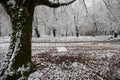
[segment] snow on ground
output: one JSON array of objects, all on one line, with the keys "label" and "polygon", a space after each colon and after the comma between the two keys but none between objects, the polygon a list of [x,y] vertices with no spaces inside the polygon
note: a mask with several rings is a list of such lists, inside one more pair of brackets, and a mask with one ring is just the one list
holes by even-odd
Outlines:
[{"label": "snow on ground", "polygon": [[[77,41],[80,43],[74,42],[76,39],[76,38],[69,37],[71,38],[53,38],[43,38],[37,39],[39,38],[33,38],[32,49],[32,60],[34,64],[35,68],[36,71],[30,74],[28,80],[115,80],[120,79],[120,47],[119,38],[115,39],[111,39],[113,40],[117,40],[117,42],[113,41],[107,42],[103,42],[109,39],[106,37],[87,37],[83,36],[85,37],[79,37]],[[0,38],[0,68],[4,57],[7,52],[9,44],[9,38]],[[58,48],[62,48],[64,47],[59,53]],[[49,41],[53,41],[53,43],[48,43],[48,40]],[[47,42],[47,43],[43,43],[45,42],[40,43],[39,42],[43,41]],[[55,40],[57,40],[57,43],[55,43]],[[61,43],[58,41],[62,40]],[[95,42],[99,40],[100,42]],[[72,43],[68,41],[72,41]],[[63,50],[66,49],[65,51]]]},{"label": "snow on ground", "polygon": [[[113,40],[117,41],[120,40],[120,36],[117,37],[119,38],[113,38],[110,36],[82,36],[78,37],[45,37],[39,38],[33,37],[32,40],[33,43],[41,43],[39,42],[43,43],[47,42],[46,43],[52,42],[56,43],[55,42],[61,43],[62,41],[62,43],[66,42],[70,43],[71,42],[82,42],[80,43],[87,41],[85,42],[89,41],[87,42],[92,41],[90,42],[95,41],[115,41]],[[10,42],[10,37],[6,36],[4,37],[0,37],[0,43],[6,43]]]},{"label": "snow on ground", "polygon": [[33,59],[32,57],[34,64],[35,62],[36,69],[37,71],[33,73],[29,76],[29,80],[110,80],[114,78],[114,75],[119,75],[114,73],[119,73],[120,63],[120,45],[112,44],[112,46],[109,44],[105,45],[105,44],[102,45],[89,45],[83,46],[85,45],[73,46],[63,46],[67,48],[67,52],[58,52],[56,48],[52,46],[44,47],[46,48],[38,46],[40,47],[38,48],[43,50],[45,51],[40,53],[34,54],[33,55]]},{"label": "snow on ground", "polygon": [[[63,38],[57,37],[51,37],[53,38],[48,37],[38,38],[33,38],[32,41],[35,42],[44,42],[42,43],[47,42],[73,42],[86,41],[106,41],[110,39],[109,36],[81,36],[79,37],[61,37]],[[119,38],[120,40],[120,37]],[[112,38],[111,37],[111,39],[112,39]],[[118,39],[118,38],[117,37],[117,39]]]}]

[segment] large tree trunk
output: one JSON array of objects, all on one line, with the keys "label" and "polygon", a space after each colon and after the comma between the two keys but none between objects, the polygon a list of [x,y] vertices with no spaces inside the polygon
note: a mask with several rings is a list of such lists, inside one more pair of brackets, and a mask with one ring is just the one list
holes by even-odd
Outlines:
[{"label": "large tree trunk", "polygon": [[2,74],[2,79],[5,80],[15,80],[21,77],[27,77],[29,73],[32,68],[31,61],[31,44],[32,28],[32,20],[34,8],[33,2],[30,2],[33,0],[20,0],[18,1],[16,0],[14,4],[14,2],[10,3],[7,0],[5,4],[4,2],[4,5],[6,9],[6,10],[10,16],[11,18],[12,25],[13,31],[11,38],[10,46],[9,49],[9,53],[7,54],[7,58],[4,65],[3,66],[4,68]]}]

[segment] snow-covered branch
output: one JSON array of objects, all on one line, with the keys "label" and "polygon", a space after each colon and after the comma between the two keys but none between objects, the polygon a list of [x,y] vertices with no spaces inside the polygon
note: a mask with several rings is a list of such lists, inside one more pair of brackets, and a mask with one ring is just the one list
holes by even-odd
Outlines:
[{"label": "snow-covered branch", "polygon": [[45,5],[52,8],[56,8],[62,6],[66,6],[71,4],[77,0],[73,0],[69,2],[61,3],[57,2],[59,3],[55,3],[48,0],[40,0],[35,4],[38,5]]}]

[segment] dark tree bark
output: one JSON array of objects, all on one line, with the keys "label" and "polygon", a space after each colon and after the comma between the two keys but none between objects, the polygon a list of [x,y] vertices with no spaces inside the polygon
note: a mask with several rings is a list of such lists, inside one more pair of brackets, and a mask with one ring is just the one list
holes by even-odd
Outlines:
[{"label": "dark tree bark", "polygon": [[68,29],[66,29],[66,38],[68,35]]},{"label": "dark tree bark", "polygon": [[79,27],[78,26],[74,26],[76,27],[76,37],[79,37]]},{"label": "dark tree bark", "polygon": [[12,33],[10,45],[8,55],[7,53],[7,58],[4,64],[3,65],[3,70],[1,75],[0,80],[16,80],[20,78],[22,78],[22,80],[25,80],[29,74],[33,67],[32,68],[31,57],[31,45],[32,29],[32,23],[34,8],[37,5],[45,5],[49,7],[56,8],[62,6],[66,6],[74,2],[75,0],[72,1],[67,3],[54,3],[50,2],[47,0],[0,0],[0,3],[3,4],[3,5],[10,16],[12,24],[13,33]]},{"label": "dark tree bark", "polygon": [[57,29],[53,28],[53,36],[56,37],[56,30]]},{"label": "dark tree bark", "polygon": [[35,30],[36,35],[39,39],[40,35],[40,34],[38,30],[38,27],[36,25]]},{"label": "dark tree bark", "polygon": [[75,16],[74,15],[74,20],[76,33],[76,37],[79,37],[79,27],[77,26],[78,22],[78,18],[77,20]]},{"label": "dark tree bark", "polygon": [[117,38],[118,34],[115,30],[114,33],[114,38]]},{"label": "dark tree bark", "polygon": [[34,28],[36,37],[38,37],[39,39],[40,35],[40,34],[38,30],[38,23],[39,25],[37,15],[37,13],[33,21],[34,23]]},{"label": "dark tree bark", "polygon": [[94,35],[94,36],[97,35],[98,31],[97,23],[95,21],[94,23],[95,28]]},{"label": "dark tree bark", "polygon": [[4,65],[3,66],[4,68],[2,74],[2,79],[5,80],[15,80],[21,77],[21,76],[25,76],[27,77],[32,68],[31,61],[31,44],[32,28],[32,22],[34,7],[33,1],[28,0],[24,1],[26,0],[18,0],[20,1],[16,0],[15,2],[11,2],[8,0],[7,1],[5,0],[5,3],[3,0],[3,3],[2,3],[9,15],[10,15],[12,24],[13,33],[12,33],[10,45],[8,55],[7,53],[7,58]]},{"label": "dark tree bark", "polygon": [[0,25],[0,37],[2,35],[1,30],[1,22]]}]

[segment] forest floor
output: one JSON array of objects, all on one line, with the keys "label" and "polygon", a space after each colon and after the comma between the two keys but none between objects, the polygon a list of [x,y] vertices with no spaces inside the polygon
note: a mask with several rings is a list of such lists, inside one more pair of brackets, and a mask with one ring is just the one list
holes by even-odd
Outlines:
[{"label": "forest floor", "polygon": [[[30,74],[28,80],[120,80],[120,38],[115,38],[117,39],[106,37],[83,37],[75,38],[69,37],[71,38],[33,38],[32,49],[32,60],[35,66],[35,69],[36,71]],[[1,66],[2,61],[3,63],[3,59],[8,50],[9,42],[9,38],[7,37],[5,38],[0,38],[0,68]]]}]

